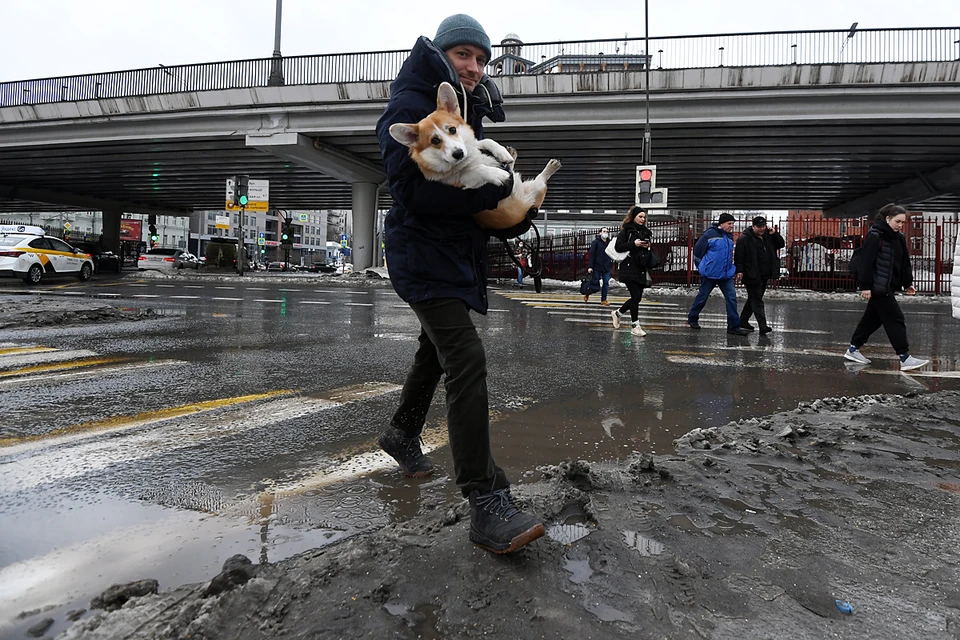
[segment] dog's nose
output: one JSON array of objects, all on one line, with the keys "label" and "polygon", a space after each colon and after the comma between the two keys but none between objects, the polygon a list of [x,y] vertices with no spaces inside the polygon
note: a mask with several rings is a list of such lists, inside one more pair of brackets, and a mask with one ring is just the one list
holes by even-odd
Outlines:
[{"label": "dog's nose", "polygon": [[460,160],[464,157],[464,153],[463,150],[458,148],[454,150],[452,154],[453,156],[456,160]]}]

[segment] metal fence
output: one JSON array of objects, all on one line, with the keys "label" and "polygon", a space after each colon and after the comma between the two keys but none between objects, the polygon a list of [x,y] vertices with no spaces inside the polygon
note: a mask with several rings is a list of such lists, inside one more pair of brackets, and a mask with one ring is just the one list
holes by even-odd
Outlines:
[{"label": "metal fence", "polygon": [[[856,284],[849,272],[849,260],[872,224],[872,218],[826,219],[819,216],[791,215],[778,227],[787,245],[780,253],[780,274],[771,283],[772,287],[830,291],[855,291]],[[904,230],[910,254],[915,286],[919,293],[937,295],[949,294],[956,239],[960,228],[958,220],[935,216],[910,216]],[[699,276],[693,261],[693,248],[698,235],[690,221],[657,221],[647,223],[653,234],[653,249],[661,259],[661,264],[651,272],[655,285],[699,286]],[[541,244],[543,278],[567,281],[577,281],[588,277],[588,253],[592,242],[600,231],[600,227],[543,238]],[[502,243],[495,241],[489,245],[489,277],[496,279],[510,280],[516,277],[516,269]],[[753,214],[741,216],[735,223],[735,230],[747,229]],[[615,266],[612,277],[618,277]],[[617,229],[611,228],[614,237]]]},{"label": "metal fence", "polygon": [[[960,60],[960,27],[805,31],[703,35],[650,38],[649,53],[643,38],[530,43],[510,41],[492,47],[493,56],[487,71],[491,75],[597,72],[642,69],[648,60],[652,69],[671,69],[812,64],[931,62]],[[311,55],[170,66],[0,83],[0,107],[107,98],[136,97],[169,93],[289,85],[392,81],[410,51],[391,51]]]}]

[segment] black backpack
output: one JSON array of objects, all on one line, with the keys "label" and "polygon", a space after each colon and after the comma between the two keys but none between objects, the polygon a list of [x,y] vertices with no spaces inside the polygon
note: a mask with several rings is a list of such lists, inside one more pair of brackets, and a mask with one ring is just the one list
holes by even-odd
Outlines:
[{"label": "black backpack", "polygon": [[[851,257],[848,268],[849,272],[855,280],[857,280],[860,268],[860,262],[863,260],[861,256],[863,247],[866,241],[866,236],[860,246],[855,249]],[[872,233],[879,237],[879,233],[871,229],[867,235],[868,236]]]}]

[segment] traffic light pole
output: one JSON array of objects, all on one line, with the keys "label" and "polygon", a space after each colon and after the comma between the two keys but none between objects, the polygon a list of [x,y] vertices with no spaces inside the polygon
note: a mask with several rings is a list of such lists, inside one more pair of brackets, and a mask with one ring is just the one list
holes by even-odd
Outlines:
[{"label": "traffic light pole", "polygon": [[652,136],[650,128],[649,117],[650,83],[650,65],[652,57],[650,53],[649,44],[649,13],[648,6],[649,0],[645,0],[645,53],[646,57],[645,66],[645,75],[646,79],[645,83],[646,91],[645,101],[646,105],[646,121],[644,133],[643,154],[643,164],[647,165],[651,163],[651,154]]},{"label": "traffic light pole", "polygon": [[242,204],[239,215],[238,230],[238,252],[237,259],[238,275],[243,276],[244,274],[244,263],[245,253],[244,240],[243,223],[245,208]]}]

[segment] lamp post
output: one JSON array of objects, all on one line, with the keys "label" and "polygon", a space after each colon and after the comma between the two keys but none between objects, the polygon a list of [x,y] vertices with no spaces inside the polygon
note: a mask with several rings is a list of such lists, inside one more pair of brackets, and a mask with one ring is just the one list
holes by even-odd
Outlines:
[{"label": "lamp post", "polygon": [[649,118],[650,81],[649,28],[649,0],[644,0],[645,8],[645,48],[644,52],[645,58],[645,124],[642,153],[643,157],[643,164],[651,164],[652,140]]},{"label": "lamp post", "polygon": [[274,48],[271,63],[271,71],[268,80],[268,86],[283,86],[285,83],[282,70],[282,57],[280,49],[281,45],[282,0],[276,0],[275,37]]}]

